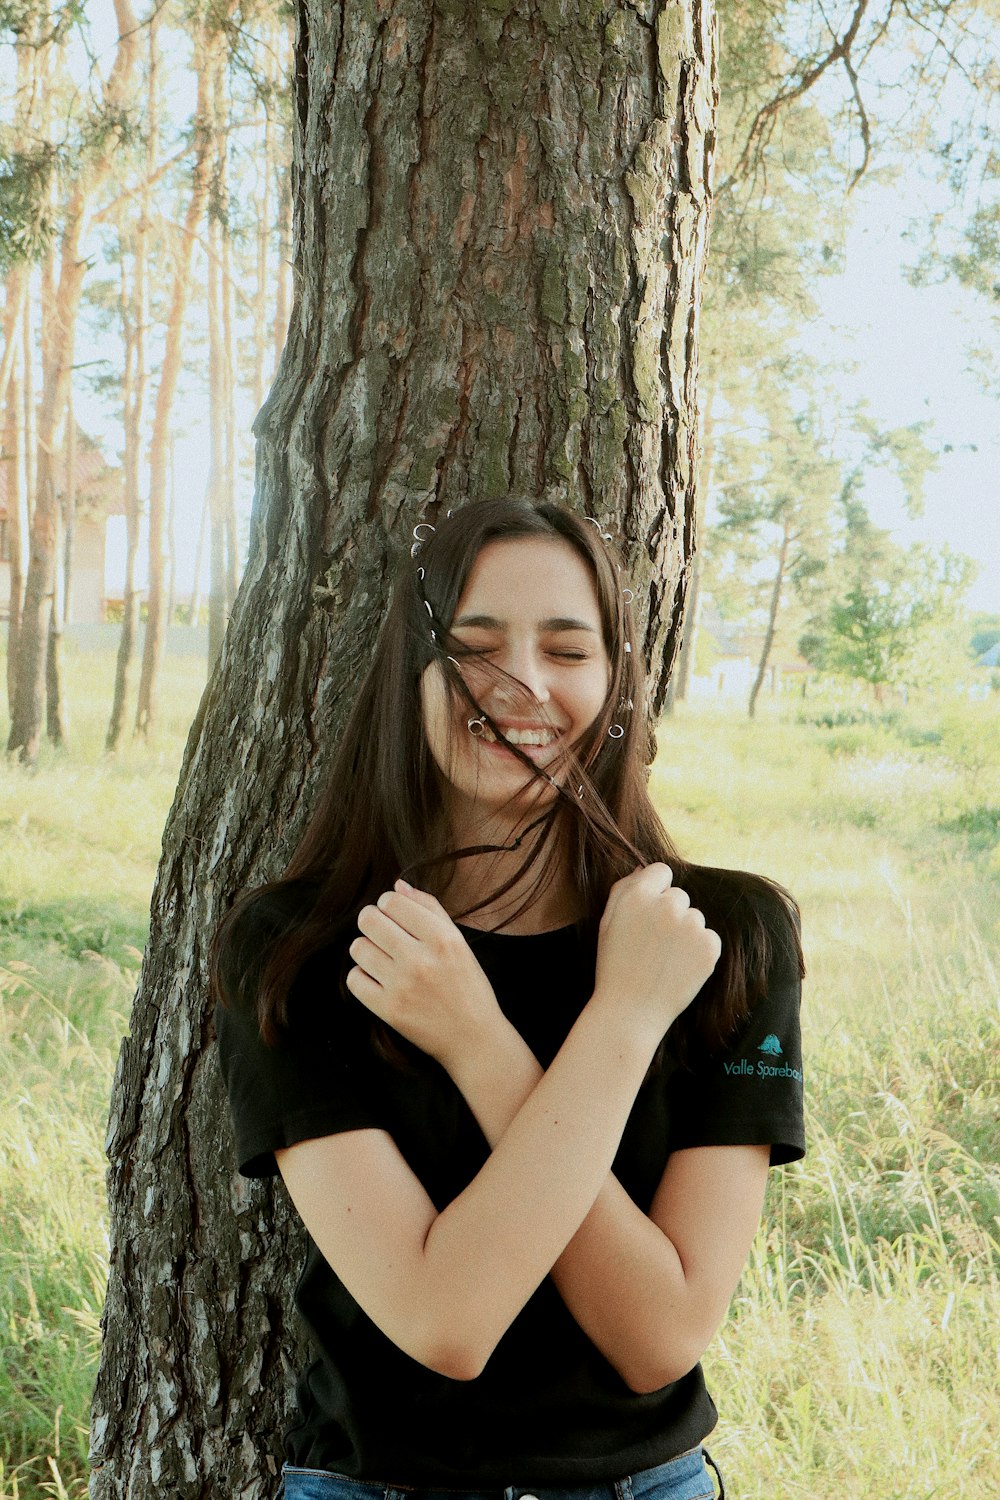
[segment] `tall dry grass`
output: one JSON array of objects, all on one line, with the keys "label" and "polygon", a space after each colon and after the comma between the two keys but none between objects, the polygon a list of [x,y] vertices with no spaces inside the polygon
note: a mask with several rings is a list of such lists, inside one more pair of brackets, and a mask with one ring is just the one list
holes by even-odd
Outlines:
[{"label": "tall dry grass", "polygon": [[[1000,714],[990,705],[924,705],[890,717],[778,703],[767,705],[756,723],[705,710],[680,712],[663,725],[652,790],[669,828],[693,858],[756,869],[784,880],[802,903],[809,970],[803,1006],[810,1150],[806,1162],[772,1172],[766,1217],[727,1321],[705,1361],[722,1420],[710,1443],[734,1499],[931,1500],[1000,1493],[1000,1435],[996,1413],[998,1305],[997,955],[1000,803]],[[155,749],[131,746],[115,765],[101,761],[100,730],[110,664],[80,662],[73,678],[77,747],[29,776],[10,766],[0,776],[0,1499],[85,1494],[87,1413],[106,1260],[102,1141],[111,1074],[137,971],[160,835],[201,675],[176,662],[165,736]]]}]

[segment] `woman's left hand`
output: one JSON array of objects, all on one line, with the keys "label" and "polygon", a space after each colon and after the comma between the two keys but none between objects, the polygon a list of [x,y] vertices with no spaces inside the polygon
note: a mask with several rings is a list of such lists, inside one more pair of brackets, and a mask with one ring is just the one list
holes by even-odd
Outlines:
[{"label": "woman's left hand", "polygon": [[346,986],[367,1008],[452,1073],[469,1049],[480,1047],[502,1017],[492,987],[456,925],[435,897],[399,881],[394,889],[382,894],[375,905],[364,906],[357,917],[360,934],[348,951],[356,966],[347,973]]}]

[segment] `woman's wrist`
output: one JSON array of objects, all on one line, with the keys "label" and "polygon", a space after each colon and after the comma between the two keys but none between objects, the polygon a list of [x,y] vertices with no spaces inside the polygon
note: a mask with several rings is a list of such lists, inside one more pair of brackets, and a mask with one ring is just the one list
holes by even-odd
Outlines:
[{"label": "woman's wrist", "polygon": [[482,1025],[475,1045],[458,1050],[446,1070],[470,1107],[491,1146],[495,1144],[541,1076],[543,1071],[524,1039],[499,1009],[496,1015]]},{"label": "woman's wrist", "polygon": [[[674,1018],[664,1016],[660,1006],[638,1004],[634,996],[624,994],[598,981],[587,1007],[614,1031],[616,1042],[625,1050],[652,1057]],[[678,1014],[683,1007],[678,1006]]]}]

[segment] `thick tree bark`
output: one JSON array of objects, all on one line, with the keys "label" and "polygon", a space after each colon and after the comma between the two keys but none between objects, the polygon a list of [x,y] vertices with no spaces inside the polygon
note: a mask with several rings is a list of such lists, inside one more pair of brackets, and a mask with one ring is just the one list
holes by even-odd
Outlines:
[{"label": "thick tree bark", "polygon": [[509,3],[470,7],[451,0],[387,0],[379,7],[302,0],[296,49],[295,302],[279,376],[258,421],[258,474],[250,559],[220,657],[190,735],[153,900],[150,942],[116,1079],[109,1131],[112,1262],[93,1424],[93,1497],[271,1496],[288,1402],[289,1371],[302,1357],[290,1301],[301,1248],[281,1190],[238,1179],[211,1041],[204,957],[212,931],[234,890],[279,871],[303,825],[381,620],[389,577],[415,523],[468,496],[513,491],[562,497],[602,518],[622,540],[641,617],[657,712],[670,671],[696,473],[695,354],[715,107],[714,16],[699,0],[670,4]]}]

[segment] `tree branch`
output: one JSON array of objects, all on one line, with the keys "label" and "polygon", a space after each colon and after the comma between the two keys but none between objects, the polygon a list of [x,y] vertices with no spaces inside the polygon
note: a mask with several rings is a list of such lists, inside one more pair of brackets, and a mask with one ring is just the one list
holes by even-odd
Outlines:
[{"label": "tree branch", "polygon": [[[753,161],[758,160],[765,131],[769,134],[775,124],[777,115],[790,103],[806,94],[834,63],[841,61],[849,62],[850,54],[870,0],[857,0],[856,7],[846,31],[823,57],[812,65],[794,86],[787,87],[759,108],[751,125],[741,154],[734,168],[716,191],[717,198],[732,188]],[[866,142],[865,162],[868,157],[868,147]],[[867,122],[862,109],[862,118]]]}]

